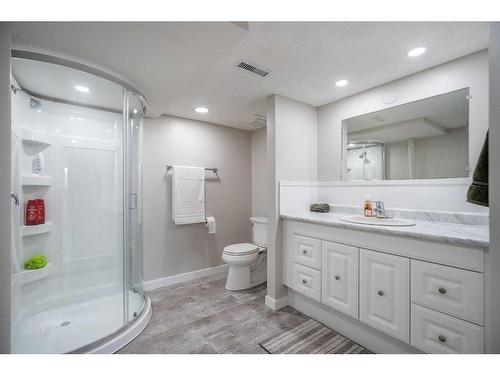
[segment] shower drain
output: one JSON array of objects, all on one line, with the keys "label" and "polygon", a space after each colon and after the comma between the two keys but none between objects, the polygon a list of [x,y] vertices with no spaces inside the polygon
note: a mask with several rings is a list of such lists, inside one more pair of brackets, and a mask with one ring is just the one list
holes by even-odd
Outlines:
[{"label": "shower drain", "polygon": [[70,320],[66,320],[59,324],[59,327],[66,327],[70,325],[71,323],[71,321]]}]

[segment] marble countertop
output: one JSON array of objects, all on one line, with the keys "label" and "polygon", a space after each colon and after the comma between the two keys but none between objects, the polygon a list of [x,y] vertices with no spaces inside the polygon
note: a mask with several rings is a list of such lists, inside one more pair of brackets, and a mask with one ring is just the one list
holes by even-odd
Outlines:
[{"label": "marble countertop", "polygon": [[338,219],[343,216],[349,216],[350,214],[338,212],[322,213],[315,213],[307,211],[300,212],[281,214],[281,218],[331,226],[340,228],[365,231],[375,233],[399,236],[416,239],[427,240],[465,246],[478,247],[484,248],[489,247],[489,226],[461,224],[435,221],[413,220],[417,225],[406,227],[393,227],[368,225],[345,222]]}]

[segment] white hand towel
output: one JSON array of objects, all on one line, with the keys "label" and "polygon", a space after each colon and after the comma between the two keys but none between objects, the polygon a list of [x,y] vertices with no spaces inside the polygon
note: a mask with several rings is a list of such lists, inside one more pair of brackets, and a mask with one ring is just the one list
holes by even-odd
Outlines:
[{"label": "white hand towel", "polygon": [[173,219],[176,225],[196,223],[205,223],[205,172],[204,168],[196,167],[174,166],[172,177],[172,213]]}]

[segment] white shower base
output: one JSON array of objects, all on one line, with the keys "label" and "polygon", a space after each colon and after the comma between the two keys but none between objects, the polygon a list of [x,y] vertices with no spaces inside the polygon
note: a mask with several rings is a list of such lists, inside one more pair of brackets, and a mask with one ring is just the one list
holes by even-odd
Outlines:
[{"label": "white shower base", "polygon": [[[123,296],[120,292],[85,301],[56,307],[42,311],[31,316],[24,320],[22,328],[14,336],[12,353],[67,353],[85,346],[101,339],[119,330],[123,325]],[[129,321],[131,320],[135,311],[139,315],[144,307],[145,300],[139,293],[129,291]],[[147,323],[147,320],[136,334],[132,334],[129,341],[134,338]],[[121,346],[126,345],[125,341]]]}]

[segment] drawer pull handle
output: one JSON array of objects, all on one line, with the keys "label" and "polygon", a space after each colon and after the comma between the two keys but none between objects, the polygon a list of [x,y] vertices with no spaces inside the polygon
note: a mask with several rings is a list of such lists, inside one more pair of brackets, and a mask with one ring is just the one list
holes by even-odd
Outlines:
[{"label": "drawer pull handle", "polygon": [[384,294],[385,293],[381,290],[379,290],[378,293],[379,296],[383,296]]},{"label": "drawer pull handle", "polygon": [[446,294],[447,290],[446,289],[441,287],[441,288],[438,289],[439,293],[442,294]]},{"label": "drawer pull handle", "polygon": [[442,335],[441,336],[440,334],[438,338],[440,342],[445,343],[446,341],[446,337]]},{"label": "drawer pull handle", "polygon": [[304,278],[302,281],[303,284],[306,284],[307,282]]},{"label": "drawer pull handle", "polygon": [[336,279],[334,280],[340,280],[340,277],[336,275],[334,278]]}]

